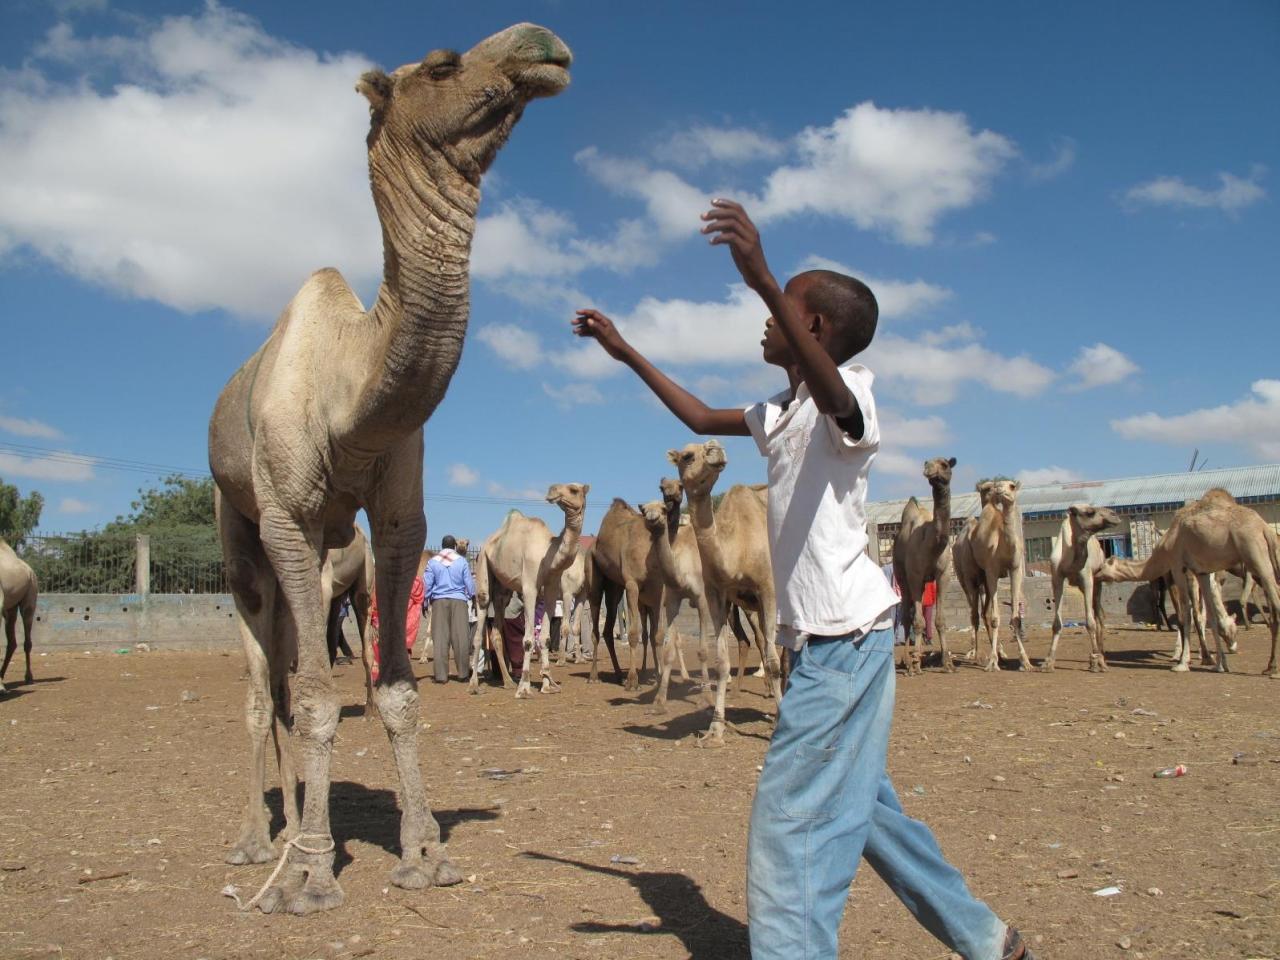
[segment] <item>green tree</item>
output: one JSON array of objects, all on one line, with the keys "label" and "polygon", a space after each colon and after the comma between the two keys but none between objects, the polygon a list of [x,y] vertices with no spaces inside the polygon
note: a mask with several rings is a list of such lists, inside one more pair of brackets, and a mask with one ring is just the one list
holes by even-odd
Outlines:
[{"label": "green tree", "polygon": [[21,496],[17,487],[0,480],[0,535],[16,549],[21,547],[30,533],[38,526],[44,502],[43,496],[37,491],[31,491],[25,498]]}]

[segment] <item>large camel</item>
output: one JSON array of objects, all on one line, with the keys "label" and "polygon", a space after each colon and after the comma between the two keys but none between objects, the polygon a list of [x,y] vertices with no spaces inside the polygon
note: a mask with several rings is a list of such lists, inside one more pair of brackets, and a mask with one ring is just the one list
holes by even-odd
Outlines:
[{"label": "large camel", "polygon": [[[542,520],[525,516],[515,509],[509,512],[500,528],[485,541],[476,564],[477,609],[487,609],[490,599],[515,593],[520,595],[525,609],[525,627],[523,639],[524,665],[515,697],[524,698],[530,696],[537,601],[541,599],[549,618],[556,602],[564,596],[562,578],[577,556],[589,484],[563,483],[550,486],[546,499],[565,513],[565,524],[560,534],[554,536]],[[551,677],[547,642],[541,645],[541,693],[553,693],[560,689]],[[479,618],[473,636],[472,659],[475,663],[483,644],[486,627],[484,618]],[[500,641],[494,645],[505,686],[510,684],[504,644]],[[478,675],[473,670],[470,685],[473,691],[478,690]],[[500,618],[500,610],[495,599],[495,610]]]},{"label": "large camel", "polygon": [[978,613],[980,607],[990,646],[990,654],[983,668],[988,671],[999,670],[999,635],[1000,615],[996,592],[999,579],[1008,575],[1011,585],[1011,625],[1023,670],[1031,670],[1031,665],[1023,643],[1023,600],[1022,585],[1025,554],[1020,511],[1016,502],[1020,481],[1000,479],[984,481],[976,486],[983,505],[980,516],[963,530],[953,549],[954,573],[968,599],[976,656]]},{"label": "large camel", "polygon": [[925,584],[936,580],[935,621],[934,632],[939,641],[942,668],[949,673],[955,669],[945,644],[945,618],[943,612],[943,595],[947,578],[945,557],[950,538],[951,503],[950,482],[956,459],[938,457],[925,462],[923,472],[932,489],[933,508],[931,513],[922,510],[915,496],[909,499],[903,510],[899,531],[894,541],[892,556],[895,576],[901,593],[902,618],[907,638],[907,674],[918,674],[920,670],[919,624],[923,623],[923,597]]},{"label": "large camel", "polygon": [[1105,582],[1150,580],[1167,573],[1174,577],[1181,638],[1180,654],[1172,669],[1181,673],[1189,670],[1190,646],[1186,626],[1194,621],[1203,650],[1204,646],[1204,623],[1194,612],[1197,593],[1210,595],[1209,609],[1217,628],[1217,670],[1226,671],[1223,637],[1233,638],[1235,628],[1223,608],[1214,572],[1238,566],[1250,573],[1271,609],[1267,619],[1272,642],[1267,675],[1280,679],[1277,649],[1280,639],[1280,552],[1276,533],[1255,511],[1240,505],[1225,490],[1213,489],[1200,500],[1180,509],[1163,538],[1156,545],[1150,557],[1143,561],[1108,558],[1097,577]]},{"label": "large camel", "polygon": [[1070,583],[1082,592],[1085,615],[1086,629],[1091,645],[1089,668],[1092,673],[1106,671],[1104,643],[1105,627],[1101,599],[1102,583],[1094,578],[1106,559],[1096,537],[1097,532],[1120,525],[1120,516],[1108,508],[1082,503],[1069,506],[1050,556],[1054,613],[1052,638],[1048,655],[1040,669],[1047,672],[1054,670],[1057,647],[1062,629],[1061,602],[1065,584]]},{"label": "large camel", "polygon": [[757,602],[766,642],[763,651],[769,689],[776,702],[781,701],[781,672],[776,650],[777,610],[768,539],[766,505],[758,490],[746,485],[733,485],[725,494],[717,510],[712,507],[711,490],[728,462],[723,446],[715,439],[668,452],[668,459],[676,465],[687,496],[691,520],[699,550],[710,620],[702,628],[701,645],[706,650],[715,642],[717,676],[712,722],[699,743],[705,746],[723,746],[725,693],[730,670],[727,643],[723,634],[730,603],[750,606]]},{"label": "large camel", "polygon": [[6,650],[0,672],[0,695],[6,691],[2,679],[17,648],[16,622],[20,614],[23,622],[25,667],[24,681],[29,684],[33,682],[31,667],[32,625],[36,610],[38,595],[37,578],[32,568],[21,559],[4,539],[0,537],[0,609],[3,615],[6,640]]},{"label": "large camel", "polygon": [[327,646],[330,664],[336,659],[341,628],[340,608],[344,599],[349,599],[361,645],[361,657],[366,679],[366,717],[374,709],[371,676],[371,654],[367,642],[370,615],[375,578],[373,552],[362,530],[356,525],[352,542],[345,547],[327,550],[321,577],[329,582],[328,591],[331,598],[326,629]]},{"label": "large camel", "polygon": [[606,614],[603,638],[617,676],[622,676],[614,645],[614,629],[619,601],[624,598],[627,604],[625,630],[629,655],[629,667],[624,684],[626,690],[639,688],[639,668],[636,662],[637,646],[656,641],[656,627],[663,594],[663,578],[648,530],[640,513],[623,500],[615,498],[601,523],[592,551],[593,568],[589,576],[589,601],[593,646],[590,676],[592,683],[598,679],[598,663],[600,647],[599,615],[602,603]]},{"label": "large camel", "polygon": [[[305,913],[337,907],[344,895],[333,874],[334,847],[329,820],[330,757],[339,714],[324,643],[328,597],[321,571],[326,550],[350,544],[356,510],[365,508],[370,522],[379,602],[386,611],[404,611],[426,531],[422,494],[423,425],[442,399],[460,358],[469,315],[469,258],[482,177],[532,99],[557,94],[568,84],[569,49],[543,27],[521,24],[491,36],[464,54],[440,49],[391,73],[365,72],[356,87],[369,101],[371,121],[367,144],[371,188],[382,229],[384,274],[375,302],[368,312],[336,269],[313,273],[281,315],[267,341],[231,379],[218,399],[209,428],[210,458],[225,562],[237,609],[250,678],[246,714],[250,743],[248,800],[240,833],[227,859],[233,863],[261,863],[275,858],[262,794],[267,733],[296,726],[306,790],[300,819],[294,801],[296,780],[288,749],[277,749],[284,784],[287,866],[255,902],[265,911]],[[387,616],[380,634],[381,673],[373,694],[396,760],[401,806],[400,859],[390,883],[410,889],[461,882],[426,801],[418,759],[419,695],[405,645],[403,616]],[[288,667],[297,654],[290,720]]]}]

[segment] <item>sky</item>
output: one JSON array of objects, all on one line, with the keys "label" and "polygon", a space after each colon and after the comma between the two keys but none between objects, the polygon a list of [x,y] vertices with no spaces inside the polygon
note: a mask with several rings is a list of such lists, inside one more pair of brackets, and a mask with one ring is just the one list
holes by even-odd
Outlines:
[{"label": "sky", "polygon": [[[7,358],[0,384],[0,479],[45,495],[44,530],[77,530],[108,522],[165,472],[207,473],[206,423],[221,386],[265,338],[275,317],[312,269],[337,266],[367,304],[380,282],[381,247],[366,171],[367,105],[353,87],[363,70],[415,62],[437,47],[462,49],[525,19],[554,29],[574,51],[571,87],[557,98],[533,102],[485,179],[472,263],[472,313],[461,365],[426,430],[425,479],[429,535],[487,536],[513,505],[558,525],[559,512],[540,501],[552,482],[590,482],[586,531],[592,532],[612,498],[655,500],[668,449],[696,440],[627,370],[568,333],[575,307],[605,310],[644,353],[714,406],[744,405],[780,390],[786,378],[759,358],[765,307],[738,279],[727,252],[700,237],[698,215],[715,195],[740,199],[760,226],[766,256],[779,279],[816,266],[852,272],[870,284],[882,307],[877,338],[862,359],[875,373],[883,446],[871,476],[873,499],[927,494],[923,460],[955,455],[957,491],[995,473],[1037,482],[1185,471],[1196,448],[1213,467],[1280,461],[1280,214],[1280,6],[1270,2],[1083,4],[787,3],[613,5],[562,0],[474,4],[128,2],[124,0],[10,0],[0,12],[0,304]],[[724,484],[763,481],[764,464],[749,439],[730,439]]]}]

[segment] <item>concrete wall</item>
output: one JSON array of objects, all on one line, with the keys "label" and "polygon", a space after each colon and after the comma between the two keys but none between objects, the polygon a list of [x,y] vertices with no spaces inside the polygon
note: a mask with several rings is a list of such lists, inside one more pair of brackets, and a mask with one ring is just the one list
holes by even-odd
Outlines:
[{"label": "concrete wall", "polygon": [[150,594],[145,600],[138,594],[44,594],[39,597],[33,640],[39,649],[60,649],[121,648],[144,642],[153,650],[239,649],[239,638],[231,596],[224,594],[187,595],[183,594]]}]

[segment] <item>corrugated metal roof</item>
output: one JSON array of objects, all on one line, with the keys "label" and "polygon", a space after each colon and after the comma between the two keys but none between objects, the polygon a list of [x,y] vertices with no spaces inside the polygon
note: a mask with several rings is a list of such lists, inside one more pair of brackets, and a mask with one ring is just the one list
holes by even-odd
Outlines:
[{"label": "corrugated metal roof", "polygon": [[[1210,488],[1224,488],[1242,503],[1280,501],[1280,463],[1242,467],[1208,469],[1191,472],[1116,479],[1030,486],[1022,486],[1018,499],[1024,519],[1064,513],[1071,504],[1086,502],[1128,512],[1154,511],[1181,507],[1187,499],[1200,499]],[[878,524],[897,524],[907,500],[868,503],[868,518]],[[953,518],[965,518],[979,515],[979,500],[976,492],[966,492],[952,497]],[[927,502],[928,488],[922,477],[920,501]]]}]

